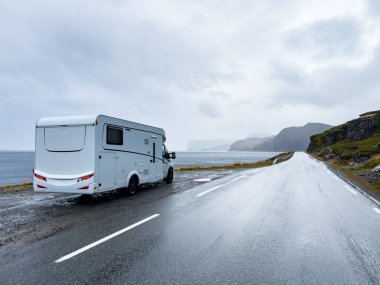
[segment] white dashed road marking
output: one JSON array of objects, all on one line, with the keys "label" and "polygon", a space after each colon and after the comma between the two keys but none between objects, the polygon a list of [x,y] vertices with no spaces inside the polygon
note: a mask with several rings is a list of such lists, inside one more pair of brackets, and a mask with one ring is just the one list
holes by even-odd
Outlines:
[{"label": "white dashed road marking", "polygon": [[197,195],[197,197],[200,197],[208,193],[218,189],[222,187],[223,186],[225,185],[223,184],[224,185],[219,185],[212,188]]},{"label": "white dashed road marking", "polygon": [[115,237],[132,229],[159,216],[159,214],[155,214],[151,216],[136,223],[129,226],[110,235],[103,238],[84,247],[75,251],[56,260],[55,263],[59,263],[69,259],[81,253],[90,249]]},{"label": "white dashed road marking", "polygon": [[241,179],[247,176],[248,175],[244,175],[237,177],[228,182],[214,187],[210,189],[196,195],[198,197],[200,197],[206,194],[216,190],[228,184]]}]

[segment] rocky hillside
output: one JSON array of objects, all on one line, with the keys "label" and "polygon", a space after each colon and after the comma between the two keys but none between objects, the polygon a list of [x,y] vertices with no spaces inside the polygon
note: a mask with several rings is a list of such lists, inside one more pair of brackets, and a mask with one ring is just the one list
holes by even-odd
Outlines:
[{"label": "rocky hillside", "polygon": [[249,140],[235,142],[237,146],[243,145],[244,148],[237,148],[236,146],[234,150],[241,150],[264,151],[276,151],[280,152],[293,151],[305,151],[309,144],[310,140],[310,136],[324,131],[332,127],[329,125],[317,123],[309,123],[304,126],[300,127],[292,127],[286,128],[281,131],[275,136],[271,138],[268,138],[263,141],[259,143],[255,143],[248,147]]},{"label": "rocky hillside", "polygon": [[364,189],[368,189],[380,198],[380,111],[374,111],[363,114],[358,118],[311,137],[311,141],[307,151],[315,156],[328,162],[330,165],[353,181],[359,184]]},{"label": "rocky hillside", "polygon": [[327,159],[332,158],[336,158],[342,160],[348,160],[352,159],[356,160],[360,160],[368,158],[373,155],[380,153],[380,149],[379,145],[380,141],[380,110],[363,114],[358,118],[350,121],[346,123],[330,129],[320,134],[312,136],[308,151],[324,157]]}]

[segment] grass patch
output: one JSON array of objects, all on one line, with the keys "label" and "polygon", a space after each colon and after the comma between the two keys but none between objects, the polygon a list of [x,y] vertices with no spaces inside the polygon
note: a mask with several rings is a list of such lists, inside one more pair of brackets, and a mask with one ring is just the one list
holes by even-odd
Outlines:
[{"label": "grass patch", "polygon": [[365,113],[364,113],[359,116],[362,117],[363,117],[375,115],[378,111],[370,111]]},{"label": "grass patch", "polygon": [[15,185],[11,185],[0,187],[0,193],[10,192],[13,191],[28,190],[32,188],[33,184],[31,183],[23,183],[21,184]]},{"label": "grass patch", "polygon": [[360,157],[369,157],[380,153],[380,149],[378,145],[380,141],[380,133],[377,133],[366,139],[358,141],[345,141],[339,142],[330,146],[331,152],[340,158],[346,160],[352,159]]},{"label": "grass patch", "polygon": [[213,170],[219,170],[234,169],[253,168],[257,168],[262,167],[269,166],[274,164],[274,160],[277,163],[275,164],[283,162],[289,159],[293,156],[294,152],[286,152],[288,153],[283,153],[275,156],[269,159],[252,163],[238,163],[227,165],[223,165],[207,166],[203,167],[199,166],[183,167],[176,170],[181,171],[192,171]]},{"label": "grass patch", "polygon": [[317,154],[312,152],[308,152],[308,154],[317,160],[322,161],[324,161],[322,157],[318,156]]},{"label": "grass patch", "polygon": [[365,164],[356,169],[361,170],[371,170],[377,166],[380,165],[380,154],[378,155],[376,155],[367,160]]}]

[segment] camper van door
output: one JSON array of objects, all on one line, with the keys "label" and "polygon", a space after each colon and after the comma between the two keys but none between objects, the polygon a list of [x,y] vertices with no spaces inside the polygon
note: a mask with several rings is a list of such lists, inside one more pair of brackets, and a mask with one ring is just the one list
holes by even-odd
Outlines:
[{"label": "camper van door", "polygon": [[99,186],[99,190],[104,190],[111,189],[115,188],[116,184],[116,153],[114,152],[101,152],[99,153],[98,162],[98,168],[99,180],[98,178]]}]

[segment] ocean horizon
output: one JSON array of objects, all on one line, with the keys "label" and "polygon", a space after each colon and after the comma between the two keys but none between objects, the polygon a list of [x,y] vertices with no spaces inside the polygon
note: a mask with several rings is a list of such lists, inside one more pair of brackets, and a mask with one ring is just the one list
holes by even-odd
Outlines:
[{"label": "ocean horizon", "polygon": [[[226,165],[236,163],[252,163],[275,156],[279,152],[249,152],[227,151],[207,151],[203,152],[177,151],[177,157],[174,161],[175,168],[190,166]],[[24,183],[30,183],[33,179],[34,157],[34,151],[0,151],[0,187]]]}]

